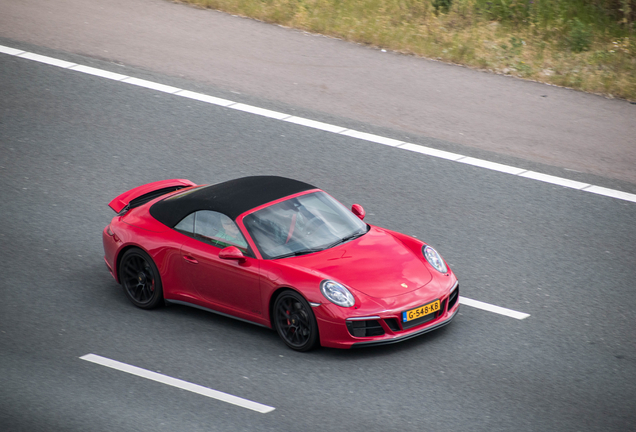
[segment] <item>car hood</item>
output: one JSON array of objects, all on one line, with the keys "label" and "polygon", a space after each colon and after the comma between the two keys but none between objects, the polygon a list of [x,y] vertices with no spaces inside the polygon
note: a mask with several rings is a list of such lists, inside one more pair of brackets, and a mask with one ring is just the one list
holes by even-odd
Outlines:
[{"label": "car hood", "polygon": [[368,296],[378,298],[384,298],[396,296],[410,292],[422,287],[431,281],[432,277],[431,273],[424,262],[421,252],[415,253],[401,242],[385,230],[372,226],[368,233],[357,239],[322,252],[306,255],[285,260],[289,264],[302,267],[321,273],[326,278],[340,282]]}]

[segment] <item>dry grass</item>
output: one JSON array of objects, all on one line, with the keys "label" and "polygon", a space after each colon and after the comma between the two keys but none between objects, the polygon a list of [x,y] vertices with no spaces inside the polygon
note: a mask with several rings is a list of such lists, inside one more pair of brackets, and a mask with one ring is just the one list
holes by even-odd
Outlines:
[{"label": "dry grass", "polygon": [[636,9],[634,0],[496,0],[486,2],[482,0],[182,0],[185,2],[282,25],[409,54],[421,56],[586,91],[636,101],[636,36],[633,19]]}]

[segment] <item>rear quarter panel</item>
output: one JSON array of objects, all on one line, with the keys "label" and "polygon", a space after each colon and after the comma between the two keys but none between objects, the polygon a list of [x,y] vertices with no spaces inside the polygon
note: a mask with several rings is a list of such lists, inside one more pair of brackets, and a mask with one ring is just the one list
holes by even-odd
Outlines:
[{"label": "rear quarter panel", "polygon": [[[104,231],[104,240],[105,258],[111,267],[115,278],[119,283],[119,261],[126,250],[132,247],[140,248],[150,255],[159,271],[161,277],[165,298],[173,298],[174,294],[186,291],[179,279],[180,247],[182,240],[179,233],[154,220],[143,223],[148,218],[153,219],[148,215],[144,216],[139,207],[123,217],[116,216],[111,222],[110,227],[114,235],[110,236]],[[127,223],[132,221],[135,225]]]}]

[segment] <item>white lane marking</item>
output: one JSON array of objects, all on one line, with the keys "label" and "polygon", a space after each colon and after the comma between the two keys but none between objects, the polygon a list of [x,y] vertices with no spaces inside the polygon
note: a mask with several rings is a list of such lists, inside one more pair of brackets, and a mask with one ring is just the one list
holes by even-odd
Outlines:
[{"label": "white lane marking", "polygon": [[132,77],[128,77],[121,81],[125,83],[135,85],[146,88],[163,92],[172,94],[182,90],[178,88],[158,83]]},{"label": "white lane marking", "polygon": [[476,300],[471,299],[461,296],[459,298],[460,305],[461,304],[468,306],[503,315],[517,319],[522,320],[530,316],[530,314],[525,313],[512,310]]},{"label": "white lane marking", "polygon": [[119,81],[196,100],[203,102],[239,110],[333,133],[340,134],[401,149],[412,151],[430,156],[473,165],[479,167],[530,179],[550,183],[564,187],[588,192],[613,198],[636,203],[636,194],[629,193],[530,171],[497,163],[410,143],[403,143],[398,140],[357,131],[309,119],[294,116],[240,103],[153,82],[125,76],[110,72],[68,62],[0,45],[0,53],[11,55],[85,73]]},{"label": "white lane marking", "polygon": [[262,116],[276,119],[281,120],[291,117],[289,114],[282,113],[249,105],[244,104],[240,103],[236,103],[227,107],[238,110]]},{"label": "white lane marking", "polygon": [[185,381],[154,372],[114,360],[93,354],[88,354],[80,357],[80,359],[141,377],[185,390],[248,409],[262,413],[267,413],[275,410],[275,408],[225,393]]},{"label": "white lane marking", "polygon": [[117,81],[121,81],[130,77],[120,74],[82,65],[75,65],[69,69],[76,71],[88,74]]},{"label": "white lane marking", "polygon": [[77,64],[50,57],[28,52],[23,52],[22,54],[18,54],[17,56],[23,58],[43,63],[58,67],[65,68],[69,68]]},{"label": "white lane marking", "polygon": [[602,187],[593,185],[592,185],[581,190],[613,198],[629,201],[636,202],[636,195],[631,194],[624,192]]},{"label": "white lane marking", "polygon": [[579,190],[590,186],[590,184],[575,181],[558,177],[540,173],[532,171],[526,171],[526,172],[519,174],[519,176],[536,180],[553,184]]},{"label": "white lane marking", "polygon": [[0,45],[0,52],[6,54],[16,56],[21,54],[25,52],[26,51],[24,51],[17,49]]},{"label": "white lane marking", "polygon": [[348,129],[342,127],[321,122],[309,119],[293,116],[292,116],[282,120],[284,121],[304,126],[339,134],[340,133]]},{"label": "white lane marking", "polygon": [[510,166],[488,161],[483,160],[470,157],[465,157],[457,160],[459,162],[475,166],[514,175],[519,175],[527,171],[519,168]]},{"label": "white lane marking", "polygon": [[187,90],[182,90],[173,94],[207,103],[221,106],[226,107],[230,105],[236,104],[236,102],[199,93],[194,92]]},{"label": "white lane marking", "polygon": [[403,144],[405,142],[397,140],[372,134],[367,133],[353,130],[346,130],[340,133],[340,134],[356,138],[363,140],[381,144],[390,146],[394,147]]},{"label": "white lane marking", "polygon": [[435,157],[449,160],[456,161],[466,156],[449,152],[415,144],[409,143],[405,143],[397,147],[399,148]]}]

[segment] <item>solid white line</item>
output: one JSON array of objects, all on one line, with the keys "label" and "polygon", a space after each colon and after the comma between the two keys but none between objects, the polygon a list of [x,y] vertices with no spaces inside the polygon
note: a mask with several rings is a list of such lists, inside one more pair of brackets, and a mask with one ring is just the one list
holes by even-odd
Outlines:
[{"label": "solid white line", "polygon": [[524,313],[501,307],[475,300],[460,296],[459,299],[460,304],[476,308],[506,316],[514,318],[520,320],[524,319],[530,316],[530,314]]},{"label": "solid white line", "polygon": [[63,68],[69,68],[77,64],[58,59],[33,53],[23,52],[22,54],[18,54],[17,56],[23,58],[43,63]]},{"label": "solid white line", "polygon": [[497,163],[474,158],[470,157],[465,157],[456,161],[459,162],[483,168],[501,172],[514,175],[519,175],[527,171],[523,169]]},{"label": "solid white line", "polygon": [[24,51],[17,49],[0,45],[0,52],[6,54],[16,56],[21,54],[25,52]]},{"label": "solid white line", "polygon": [[367,133],[353,130],[346,130],[340,133],[340,134],[363,140],[381,144],[390,146],[394,147],[403,144],[405,142],[397,140],[372,134]]},{"label": "solid white line", "polygon": [[519,175],[519,176],[553,184],[574,189],[582,189],[591,185],[589,184],[575,181],[558,177],[540,173],[531,171],[527,171]]},{"label": "solid white line", "polygon": [[446,159],[525,178],[549,183],[572,189],[580,190],[617,199],[636,203],[636,194],[629,193],[539,173],[484,160],[410,143],[405,143],[394,139],[352,130],[338,126],[240,103],[157,83],[84,66],[0,45],[0,53],[16,56],[72,70],[115,80],[212,104],[235,109],[312,128],[398,148],[438,158]]},{"label": "solid white line", "polygon": [[185,390],[225,402],[238,406],[262,413],[272,412],[275,408],[205,387],[161,374],[93,354],[88,354],[80,357],[80,359],[141,377]]},{"label": "solid white line", "polygon": [[274,111],[253,106],[240,103],[236,103],[228,107],[230,108],[262,116],[272,118],[279,120],[282,120],[286,118],[291,117],[289,114],[282,113]]},{"label": "solid white line", "polygon": [[83,73],[113,80],[120,81],[130,77],[112,72],[104,70],[82,65],[75,65],[69,69]]},{"label": "solid white line", "polygon": [[284,121],[304,126],[322,130],[338,134],[346,130],[346,128],[304,118],[292,116],[282,120]]},{"label": "solid white line", "polygon": [[178,88],[158,83],[132,77],[129,77],[121,81],[129,84],[136,85],[142,87],[163,92],[172,94],[182,90]]},{"label": "solid white line", "polygon": [[173,94],[180,96],[196,100],[203,102],[221,106],[226,107],[230,105],[236,104],[236,102],[203,94],[201,93],[197,93],[187,90],[182,90]]},{"label": "solid white line", "polygon": [[465,157],[464,155],[448,152],[415,144],[406,143],[397,147],[399,148],[415,152],[420,153],[439,158],[447,159],[452,161],[456,161],[460,159]]},{"label": "solid white line", "polygon": [[613,198],[634,202],[636,203],[636,195],[603,187],[597,186],[592,185],[583,189],[585,192],[589,192]]}]

